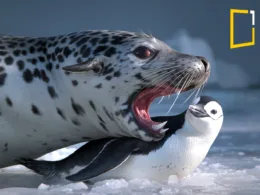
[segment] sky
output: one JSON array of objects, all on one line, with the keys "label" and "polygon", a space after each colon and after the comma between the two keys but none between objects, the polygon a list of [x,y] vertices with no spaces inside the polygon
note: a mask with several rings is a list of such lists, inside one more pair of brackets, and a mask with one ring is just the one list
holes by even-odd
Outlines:
[{"label": "sky", "polygon": [[[102,0],[97,0],[93,1],[87,0],[47,0],[43,1],[27,0],[20,1],[14,0],[2,0],[0,8],[0,34],[4,34],[22,36],[46,36],[64,34],[77,31],[97,29],[123,30],[139,32],[143,31],[152,35],[166,42],[175,49],[192,54],[201,55],[209,58],[211,64],[213,64],[211,81],[216,82],[225,87],[245,87],[251,85],[260,85],[260,61],[257,53],[260,49],[260,7],[260,0],[231,0],[219,1],[197,0],[166,0],[162,1],[154,0],[133,0],[129,1],[115,0],[106,1]],[[256,45],[254,46],[235,49],[229,49],[229,14],[231,8],[240,9],[255,10]],[[251,41],[251,15],[235,15],[235,42]]]}]

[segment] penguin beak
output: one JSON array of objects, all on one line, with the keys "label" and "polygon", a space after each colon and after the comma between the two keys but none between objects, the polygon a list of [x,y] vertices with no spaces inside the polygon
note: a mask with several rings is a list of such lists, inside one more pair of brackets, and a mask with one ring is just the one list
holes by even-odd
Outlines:
[{"label": "penguin beak", "polygon": [[189,108],[188,108],[191,113],[192,114],[196,117],[200,118],[204,117],[208,117],[209,116],[206,112],[202,106],[203,105],[196,104],[198,105],[190,105]]}]

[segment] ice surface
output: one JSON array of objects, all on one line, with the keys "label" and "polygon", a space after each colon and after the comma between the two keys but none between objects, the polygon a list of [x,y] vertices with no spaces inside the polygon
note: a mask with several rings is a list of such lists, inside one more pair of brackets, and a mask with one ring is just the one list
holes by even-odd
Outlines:
[{"label": "ice surface", "polygon": [[[225,115],[223,130],[217,138],[205,160],[195,171],[186,178],[179,180],[174,176],[170,176],[169,180],[161,183],[146,180],[136,179],[128,181],[123,179],[103,181],[96,183],[92,186],[81,183],[70,184],[63,186],[49,186],[44,184],[43,178],[29,171],[21,166],[14,166],[0,170],[0,195],[65,195],[69,194],[80,195],[133,195],[149,195],[153,194],[170,195],[174,194],[179,195],[223,195],[227,194],[242,195],[260,195],[260,123],[259,119],[260,107],[254,105],[260,105],[259,99],[260,95],[260,91],[228,91],[222,92],[205,90],[204,94],[208,94],[213,96],[219,100],[223,106]],[[82,144],[79,144],[74,146],[55,151],[42,157],[42,159],[49,160],[57,160],[63,158],[72,153]],[[156,115],[166,113],[173,100],[167,98],[159,105],[155,104],[150,111]],[[175,107],[175,111],[179,107]]]},{"label": "ice surface", "polygon": [[[0,195],[10,195],[14,194],[21,195],[66,195],[68,194],[91,195],[130,194],[142,195],[159,194],[166,195],[174,194],[187,195],[191,194],[195,195],[214,194],[249,194],[260,195],[260,141],[260,133],[250,132],[252,133],[240,133],[228,132],[220,134],[207,157],[201,165],[196,170],[196,171],[185,178],[180,180],[174,176],[170,176],[168,182],[163,182],[159,183],[148,180],[138,179],[127,181],[123,179],[102,181],[96,183],[92,186],[87,186],[82,183],[78,183],[61,186],[50,186],[43,184],[44,180],[37,175],[31,173],[24,168],[17,166],[11,167],[7,169],[3,169],[0,175],[0,188],[5,188],[0,191]],[[60,150],[44,156],[44,159],[56,159],[64,157],[73,152],[76,146]],[[5,180],[5,185],[4,187],[1,180]],[[244,139],[245,135],[252,139]],[[240,143],[240,146],[236,146],[236,143]],[[20,188],[25,185],[28,188]],[[13,187],[18,186],[18,188]]]}]

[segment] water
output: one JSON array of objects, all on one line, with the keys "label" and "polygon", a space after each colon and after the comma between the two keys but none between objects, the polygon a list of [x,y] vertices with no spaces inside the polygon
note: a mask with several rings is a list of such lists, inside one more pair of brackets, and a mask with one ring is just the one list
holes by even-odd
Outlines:
[{"label": "water", "polygon": [[[147,180],[142,180],[138,179],[127,181],[122,179],[102,181],[95,184],[91,187],[82,183],[72,184],[65,186],[48,186],[41,184],[43,181],[41,177],[30,172],[22,166],[15,166],[1,170],[0,175],[0,195],[7,195],[17,194],[22,195],[43,195],[77,194],[82,195],[127,194],[138,194],[142,195],[159,194],[166,195],[170,194],[187,195],[193,194],[198,195],[216,194],[253,195],[260,195],[260,110],[260,90],[238,90],[234,91],[228,90],[223,91],[209,90],[204,90],[202,94],[212,96],[219,100],[224,110],[224,122],[222,130],[202,164],[190,175],[186,178],[179,180],[175,177],[171,176],[168,181],[159,183]],[[174,97],[166,98],[158,105],[159,98],[152,106],[151,111],[152,115],[165,115],[174,99]],[[73,152],[79,145],[68,148],[62,149],[46,155],[42,159],[55,160],[63,158]],[[183,101],[189,94],[182,94],[181,98],[175,105],[171,113],[178,113],[184,110],[190,102],[181,107],[180,106]]]}]

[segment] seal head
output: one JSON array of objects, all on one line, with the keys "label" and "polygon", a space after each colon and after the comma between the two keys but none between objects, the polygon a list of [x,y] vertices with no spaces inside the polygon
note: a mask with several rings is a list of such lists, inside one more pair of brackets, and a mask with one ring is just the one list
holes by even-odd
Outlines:
[{"label": "seal head", "polygon": [[[96,93],[93,101],[97,110],[102,110],[104,107],[110,111],[116,125],[126,135],[137,137],[147,141],[156,140],[163,138],[165,130],[161,124],[151,120],[149,113],[149,107],[153,100],[158,97],[173,94],[173,93],[186,91],[203,85],[208,79],[210,72],[210,65],[206,59],[202,57],[189,55],[180,53],[172,49],[161,41],[151,36],[136,33],[132,34],[120,32],[116,32],[111,38],[113,40],[120,40],[120,44],[115,46],[115,51],[112,55],[108,57],[105,52],[99,52],[98,55],[93,55],[86,61],[76,64],[62,67],[64,70],[78,75],[77,80],[82,79],[85,75],[94,74],[91,79],[91,83],[99,84],[102,80],[102,90],[112,91],[112,93],[107,92],[106,96],[107,100],[114,100],[111,105],[104,105],[104,98],[98,97]],[[82,89],[82,95],[89,94],[88,88]],[[86,73],[80,75],[77,73]]]}]

